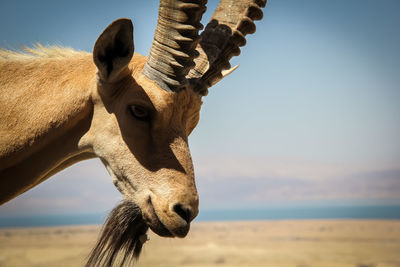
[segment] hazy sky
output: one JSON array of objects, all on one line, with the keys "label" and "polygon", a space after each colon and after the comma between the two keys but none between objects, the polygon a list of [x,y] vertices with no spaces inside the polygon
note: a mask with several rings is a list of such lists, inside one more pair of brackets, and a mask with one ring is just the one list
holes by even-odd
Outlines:
[{"label": "hazy sky", "polygon": [[[231,62],[240,66],[234,73],[212,88],[204,101],[200,123],[189,139],[194,160],[201,205],[203,209],[245,207],[307,203],[328,203],[355,204],[400,203],[400,15],[400,2],[396,0],[373,1],[369,0],[270,0],[264,10],[264,19],[257,23],[257,33],[247,37],[248,42],[241,55]],[[47,45],[55,44],[90,51],[98,36],[109,23],[121,17],[131,18],[134,24],[135,52],[147,55],[151,44],[157,16],[158,1],[109,1],[101,0],[39,1],[1,0],[0,5],[0,46],[13,49],[25,45],[30,46],[38,42]],[[0,208],[0,215],[31,213],[79,213],[104,211],[112,208],[120,198],[104,168],[96,159],[70,168]],[[210,0],[204,22],[208,20],[217,3]]]}]

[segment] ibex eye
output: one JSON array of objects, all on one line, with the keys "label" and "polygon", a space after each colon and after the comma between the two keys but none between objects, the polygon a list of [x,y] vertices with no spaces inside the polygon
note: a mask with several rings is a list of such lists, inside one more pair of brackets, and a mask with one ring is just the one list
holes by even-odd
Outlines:
[{"label": "ibex eye", "polygon": [[138,106],[133,106],[133,105],[129,107],[130,113],[131,111],[132,116],[139,120],[146,121],[148,121],[150,118],[149,113],[145,108]]}]

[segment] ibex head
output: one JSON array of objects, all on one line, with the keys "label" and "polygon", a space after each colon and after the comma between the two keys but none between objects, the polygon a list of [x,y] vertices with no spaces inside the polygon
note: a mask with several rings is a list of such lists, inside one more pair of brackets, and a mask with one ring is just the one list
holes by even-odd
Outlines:
[{"label": "ibex head", "polygon": [[198,122],[201,103],[201,96],[192,90],[166,91],[156,82],[150,79],[144,74],[144,70],[149,68],[149,60],[139,55],[133,55],[132,25],[130,20],[121,19],[111,24],[103,33],[98,40],[94,48],[94,60],[98,70],[98,82],[94,99],[94,111],[91,129],[94,134],[92,138],[94,152],[100,157],[113,179],[114,183],[126,199],[133,201],[141,208],[144,218],[153,231],[162,236],[185,236],[189,229],[189,223],[198,214],[198,197],[194,180],[194,172],[188,144],[188,137]]},{"label": "ibex head", "polygon": [[188,144],[188,137],[197,124],[203,96],[207,95],[207,89],[229,73],[231,57],[240,53],[239,47],[245,44],[245,34],[255,32],[254,20],[262,19],[261,7],[265,6],[266,0],[222,0],[209,23],[200,36],[198,32],[202,29],[201,18],[206,9],[204,0],[183,0],[177,1],[161,0],[157,27],[150,53],[147,58],[134,53],[133,28],[131,21],[127,19],[121,19],[114,22],[100,35],[94,47],[94,61],[98,69],[97,85],[93,98],[94,106],[92,126],[86,137],[91,140],[94,151],[102,160],[113,179],[114,183],[125,198],[135,203],[139,207],[148,226],[159,235],[184,237],[188,233],[190,221],[198,214],[198,196],[194,179],[194,172]]}]

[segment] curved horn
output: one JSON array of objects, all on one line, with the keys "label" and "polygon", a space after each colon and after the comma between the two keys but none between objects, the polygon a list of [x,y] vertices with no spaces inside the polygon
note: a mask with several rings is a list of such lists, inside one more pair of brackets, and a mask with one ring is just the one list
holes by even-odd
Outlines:
[{"label": "curved horn", "polygon": [[229,61],[232,57],[240,54],[240,47],[246,44],[245,34],[254,33],[256,29],[254,21],[262,19],[263,13],[261,9],[266,6],[266,0],[221,0],[210,21],[207,25],[205,29],[201,34],[201,40],[196,49],[199,52],[200,56],[194,60],[195,66],[189,73],[187,78],[190,82],[193,89],[202,95],[207,95],[209,88],[224,77],[222,71],[231,67]]},{"label": "curved horn", "polygon": [[142,73],[155,82],[162,88],[167,91],[178,91],[186,87],[187,83],[186,76],[191,68],[193,68],[194,64],[193,60],[198,54],[195,49],[199,39],[198,31],[204,27],[200,22],[202,15],[206,9],[205,5],[207,0],[160,0],[158,21],[151,49],[146,63],[142,71]]}]

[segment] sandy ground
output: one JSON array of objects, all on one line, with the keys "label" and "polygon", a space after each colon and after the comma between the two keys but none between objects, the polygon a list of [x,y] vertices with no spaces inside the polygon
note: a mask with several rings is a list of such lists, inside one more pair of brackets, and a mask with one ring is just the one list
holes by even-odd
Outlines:
[{"label": "sandy ground", "polygon": [[[188,236],[184,239],[168,239],[158,237],[151,233],[149,242],[145,244],[144,251],[135,266],[264,266],[278,267],[282,266],[305,267],[317,266],[322,267],[338,266],[369,267],[400,266],[400,221],[386,221],[308,220],[294,221],[231,222],[218,222],[194,223]],[[0,229],[0,266],[82,266],[98,234],[99,226],[72,226],[64,227],[31,228],[15,229]]]}]

